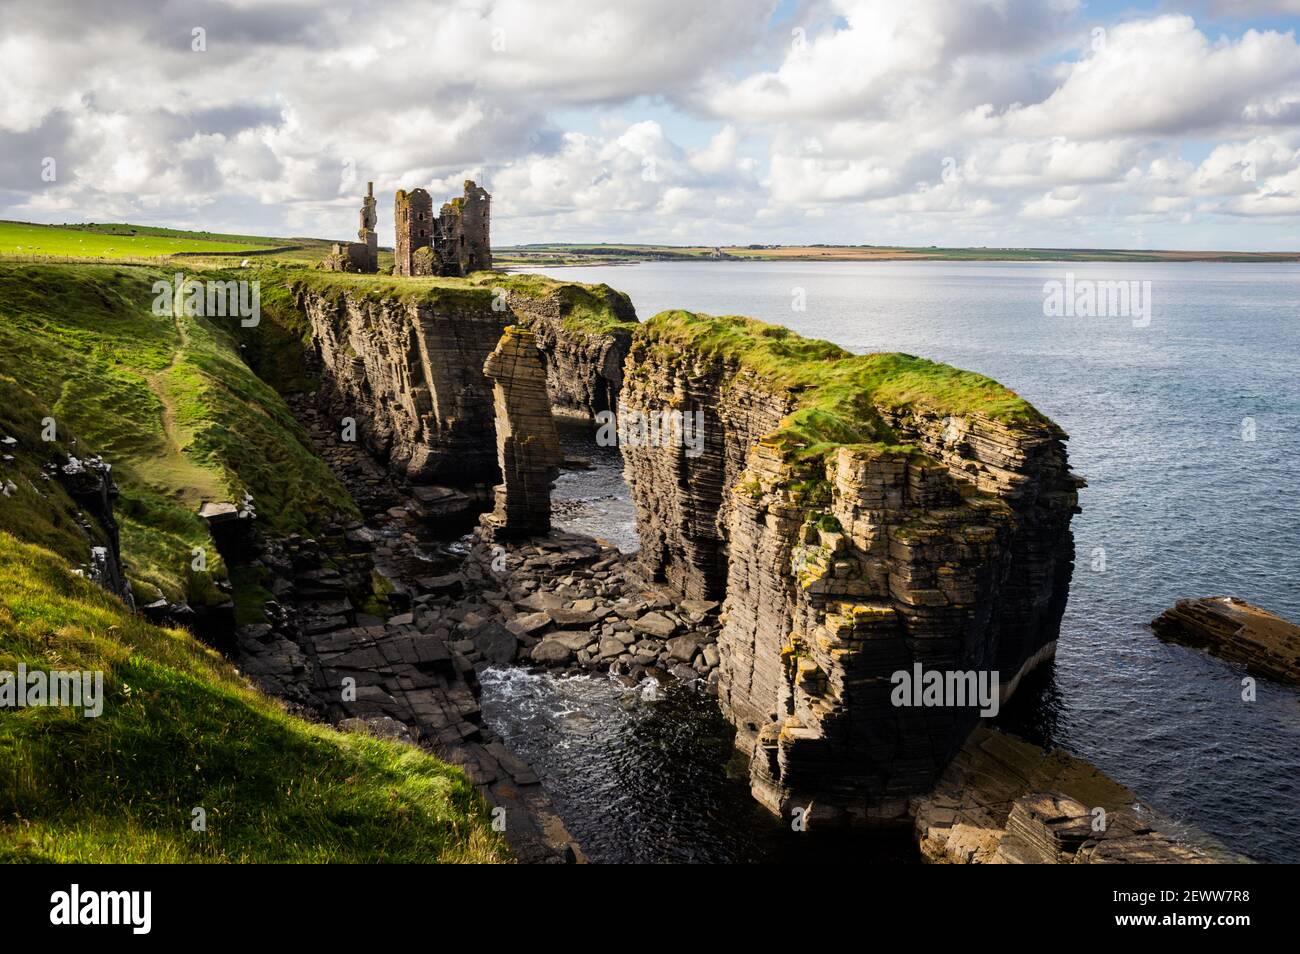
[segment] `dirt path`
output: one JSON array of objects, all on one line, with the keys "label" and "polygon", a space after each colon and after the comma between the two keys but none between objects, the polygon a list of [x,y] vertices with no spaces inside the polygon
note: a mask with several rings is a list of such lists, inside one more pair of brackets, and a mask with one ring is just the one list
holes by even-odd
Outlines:
[{"label": "dirt path", "polygon": [[182,361],[190,341],[184,323],[179,316],[173,315],[173,321],[179,338],[179,342],[166,368],[145,376],[146,381],[160,403],[164,445],[164,453],[161,459],[151,464],[149,480],[159,489],[171,495],[175,495],[196,507],[204,501],[224,500],[227,494],[215,475],[186,456],[176,416],[175,403],[168,389],[168,378]]}]

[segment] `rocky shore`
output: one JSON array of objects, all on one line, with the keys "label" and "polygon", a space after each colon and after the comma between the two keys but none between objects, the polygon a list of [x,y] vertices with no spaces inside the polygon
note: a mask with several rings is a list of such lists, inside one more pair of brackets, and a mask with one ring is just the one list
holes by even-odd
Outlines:
[{"label": "rocky shore", "polygon": [[[329,528],[318,540],[296,536],[281,540],[257,539],[257,552],[248,565],[260,569],[274,598],[266,603],[267,622],[241,626],[237,631],[236,665],[261,688],[333,724],[428,746],[446,761],[461,766],[492,808],[505,810],[499,819],[515,857],[523,863],[556,863],[584,861],[580,848],[568,833],[534,771],[512,753],[482,721],[476,671],[440,610],[461,587],[449,577],[465,556],[429,540],[426,528],[439,520],[450,498],[458,502],[447,514],[453,526],[465,519],[468,497],[430,487],[416,488],[384,472],[357,444],[340,442],[332,422],[311,403],[301,399],[292,403],[316,445],[361,505],[365,520]],[[359,596],[379,589],[383,601],[362,605]]]}]

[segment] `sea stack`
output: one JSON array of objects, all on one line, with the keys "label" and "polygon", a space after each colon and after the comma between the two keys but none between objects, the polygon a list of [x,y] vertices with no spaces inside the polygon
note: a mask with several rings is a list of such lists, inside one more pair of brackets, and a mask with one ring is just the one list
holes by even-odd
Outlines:
[{"label": "sea stack", "polygon": [[523,537],[547,532],[550,528],[550,491],[563,459],[547,395],[546,376],[533,332],[509,325],[484,365],[484,374],[493,381],[498,460],[503,482],[495,487],[495,509],[483,517],[482,524],[492,538]]}]

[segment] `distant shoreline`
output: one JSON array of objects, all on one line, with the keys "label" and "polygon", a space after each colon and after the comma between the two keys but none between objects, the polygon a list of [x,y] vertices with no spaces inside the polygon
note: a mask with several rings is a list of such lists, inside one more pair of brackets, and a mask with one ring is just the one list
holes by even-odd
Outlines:
[{"label": "distant shoreline", "polygon": [[638,264],[644,262],[754,261],[831,262],[965,261],[974,262],[1113,263],[1198,262],[1284,264],[1300,264],[1300,252],[1269,251],[1261,252],[1040,248],[940,248],[857,246],[750,246],[734,247],[547,244],[494,248],[494,259],[501,268],[565,267]]}]

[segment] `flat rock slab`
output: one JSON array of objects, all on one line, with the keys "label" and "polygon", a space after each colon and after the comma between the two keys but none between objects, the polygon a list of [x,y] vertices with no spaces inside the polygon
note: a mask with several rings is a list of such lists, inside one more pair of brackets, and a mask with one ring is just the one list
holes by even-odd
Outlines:
[{"label": "flat rock slab", "polygon": [[574,652],[585,647],[593,642],[595,638],[590,632],[580,631],[560,631],[547,635],[542,642],[555,642]]},{"label": "flat rock slab", "polygon": [[1182,600],[1151,623],[1152,628],[1161,639],[1205,649],[1216,656],[1243,665],[1254,674],[1293,685],[1300,685],[1300,626],[1245,601],[1230,596]]},{"label": "flat rock slab", "polygon": [[930,794],[910,800],[921,856],[929,862],[962,864],[1049,863],[1218,863],[1246,861],[1206,835],[1175,827],[1148,806],[1139,803],[1134,793],[1087,763],[1057,750],[1047,751],[1017,738],[980,726],[973,731]]}]

